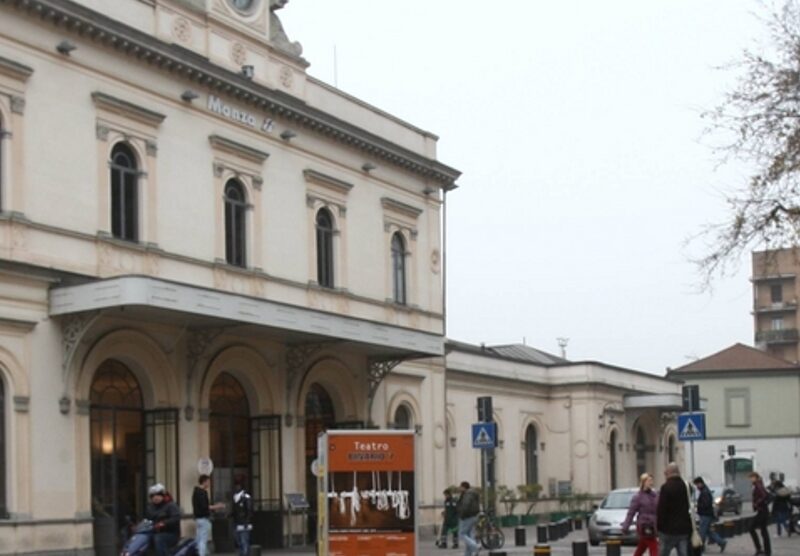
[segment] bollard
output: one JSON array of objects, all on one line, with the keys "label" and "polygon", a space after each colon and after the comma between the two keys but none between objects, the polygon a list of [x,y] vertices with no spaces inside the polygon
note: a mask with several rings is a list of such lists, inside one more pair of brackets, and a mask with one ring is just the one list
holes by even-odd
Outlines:
[{"label": "bollard", "polygon": [[574,541],[572,544],[572,556],[588,556],[588,543],[585,541]]},{"label": "bollard", "polygon": [[546,544],[542,545],[538,544],[534,546],[533,555],[536,556],[551,556],[551,547]]},{"label": "bollard", "polygon": [[567,532],[570,533],[574,531],[574,519],[572,518],[567,518]]},{"label": "bollard", "polygon": [[576,517],[574,520],[574,529],[577,530],[582,530],[583,526],[583,519],[580,517]]},{"label": "bollard", "polygon": [[526,546],[526,531],[525,527],[515,527],[515,546]]},{"label": "bollard", "polygon": [[546,525],[537,525],[537,543],[542,545],[548,542],[548,529]]},{"label": "bollard", "polygon": [[507,552],[505,551],[490,551],[489,554],[489,556],[507,556]]},{"label": "bollard", "polygon": [[723,538],[729,539],[733,537],[735,533],[735,524],[731,521],[727,521],[723,523],[722,534]]},{"label": "bollard", "polygon": [[249,556],[261,556],[261,546],[259,545],[251,545],[250,548],[250,552]]},{"label": "bollard", "polygon": [[608,539],[606,542],[606,556],[621,556],[621,539]]},{"label": "bollard", "polygon": [[567,536],[568,532],[568,523],[566,519],[563,519],[558,522],[559,528],[559,538],[563,538]]},{"label": "bollard", "polygon": [[559,539],[558,531],[558,527],[557,523],[551,523],[548,523],[547,528],[548,537],[551,541]]}]

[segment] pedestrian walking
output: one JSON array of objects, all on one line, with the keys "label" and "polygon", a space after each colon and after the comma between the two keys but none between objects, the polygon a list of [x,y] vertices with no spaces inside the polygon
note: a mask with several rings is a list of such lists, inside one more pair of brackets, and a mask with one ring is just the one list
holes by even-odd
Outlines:
[{"label": "pedestrian walking", "polygon": [[244,487],[243,480],[239,479],[235,484],[233,497],[232,516],[235,529],[235,535],[240,556],[249,556],[250,550],[250,539],[252,528],[252,498],[246,491]]},{"label": "pedestrian walking", "polygon": [[776,479],[771,485],[771,489],[773,494],[772,515],[777,527],[777,535],[782,536],[782,527],[786,528],[787,536],[791,536],[792,532],[790,524],[791,504],[790,500],[791,496],[791,490],[784,485],[782,481]]},{"label": "pedestrian walking", "polygon": [[699,533],[705,546],[707,539],[716,544],[720,547],[720,552],[724,552],[728,542],[720,536],[717,532],[712,529],[712,525],[717,519],[716,513],[714,509],[713,497],[711,492],[702,477],[696,477],[693,481],[698,493],[696,509],[699,520]]},{"label": "pedestrian walking", "polygon": [[478,492],[470,487],[470,482],[464,481],[459,486],[460,494],[457,504],[457,511],[459,520],[458,537],[460,541],[464,544],[464,556],[473,556],[479,553],[480,546],[473,536],[473,531],[480,512],[480,500]]},{"label": "pedestrian walking", "polygon": [[658,556],[658,542],[656,526],[658,494],[653,490],[654,480],[651,474],[645,473],[640,476],[639,490],[632,499],[625,519],[622,524],[623,534],[627,532],[635,516],[638,542],[633,556],[641,556],[648,549],[650,556]]},{"label": "pedestrian walking", "polygon": [[[764,485],[760,475],[756,472],[751,472],[747,475],[752,484],[752,504],[753,510],[757,513],[754,517],[749,531],[756,551],[756,556],[762,555],[771,556],[771,544],[768,531],[769,515],[769,494]],[[756,533],[757,528],[760,532],[763,546]]]},{"label": "pedestrian walking", "polygon": [[440,548],[447,548],[447,537],[449,533],[452,537],[452,548],[458,548],[458,529],[459,521],[458,516],[457,501],[454,497],[449,487],[443,493],[445,497],[444,502],[444,509],[442,513],[443,521],[440,537],[436,544]]},{"label": "pedestrian walking", "polygon": [[198,552],[198,556],[206,556],[208,542],[211,530],[210,512],[225,509],[225,503],[210,504],[209,496],[211,481],[210,475],[201,474],[198,479],[198,484],[194,489],[192,498],[193,514],[195,520],[196,528],[195,540]]},{"label": "pedestrian walking", "polygon": [[666,467],[664,473],[666,480],[659,492],[657,506],[657,515],[658,539],[660,547],[660,556],[669,556],[674,548],[678,556],[688,556],[689,538],[693,528],[690,516],[690,505],[688,491],[688,484],[681,478],[679,466],[671,461]]}]

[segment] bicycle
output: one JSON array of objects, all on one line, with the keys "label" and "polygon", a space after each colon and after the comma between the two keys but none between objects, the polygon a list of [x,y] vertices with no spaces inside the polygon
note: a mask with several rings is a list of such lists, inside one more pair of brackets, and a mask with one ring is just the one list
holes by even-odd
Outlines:
[{"label": "bicycle", "polygon": [[481,511],[475,526],[475,539],[482,545],[484,549],[490,550],[502,548],[505,541],[504,535],[494,518]]}]

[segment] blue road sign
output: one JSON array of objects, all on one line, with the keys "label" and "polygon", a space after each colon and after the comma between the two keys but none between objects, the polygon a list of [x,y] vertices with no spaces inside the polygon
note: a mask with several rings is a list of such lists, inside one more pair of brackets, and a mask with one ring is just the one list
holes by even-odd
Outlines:
[{"label": "blue road sign", "polygon": [[493,422],[481,422],[472,425],[472,448],[489,449],[496,447],[496,441],[497,437],[496,430],[496,424]]},{"label": "blue road sign", "polygon": [[678,438],[682,441],[686,441],[705,440],[706,436],[705,417],[705,413],[696,413],[682,413],[678,415]]}]

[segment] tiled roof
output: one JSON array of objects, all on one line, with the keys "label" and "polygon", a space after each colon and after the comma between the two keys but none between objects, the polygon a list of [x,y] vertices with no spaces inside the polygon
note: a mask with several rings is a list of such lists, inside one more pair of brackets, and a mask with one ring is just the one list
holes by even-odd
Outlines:
[{"label": "tiled roof", "polygon": [[673,373],[744,370],[760,370],[793,369],[800,370],[800,366],[769,354],[764,351],[738,343],[721,351],[668,372]]}]

